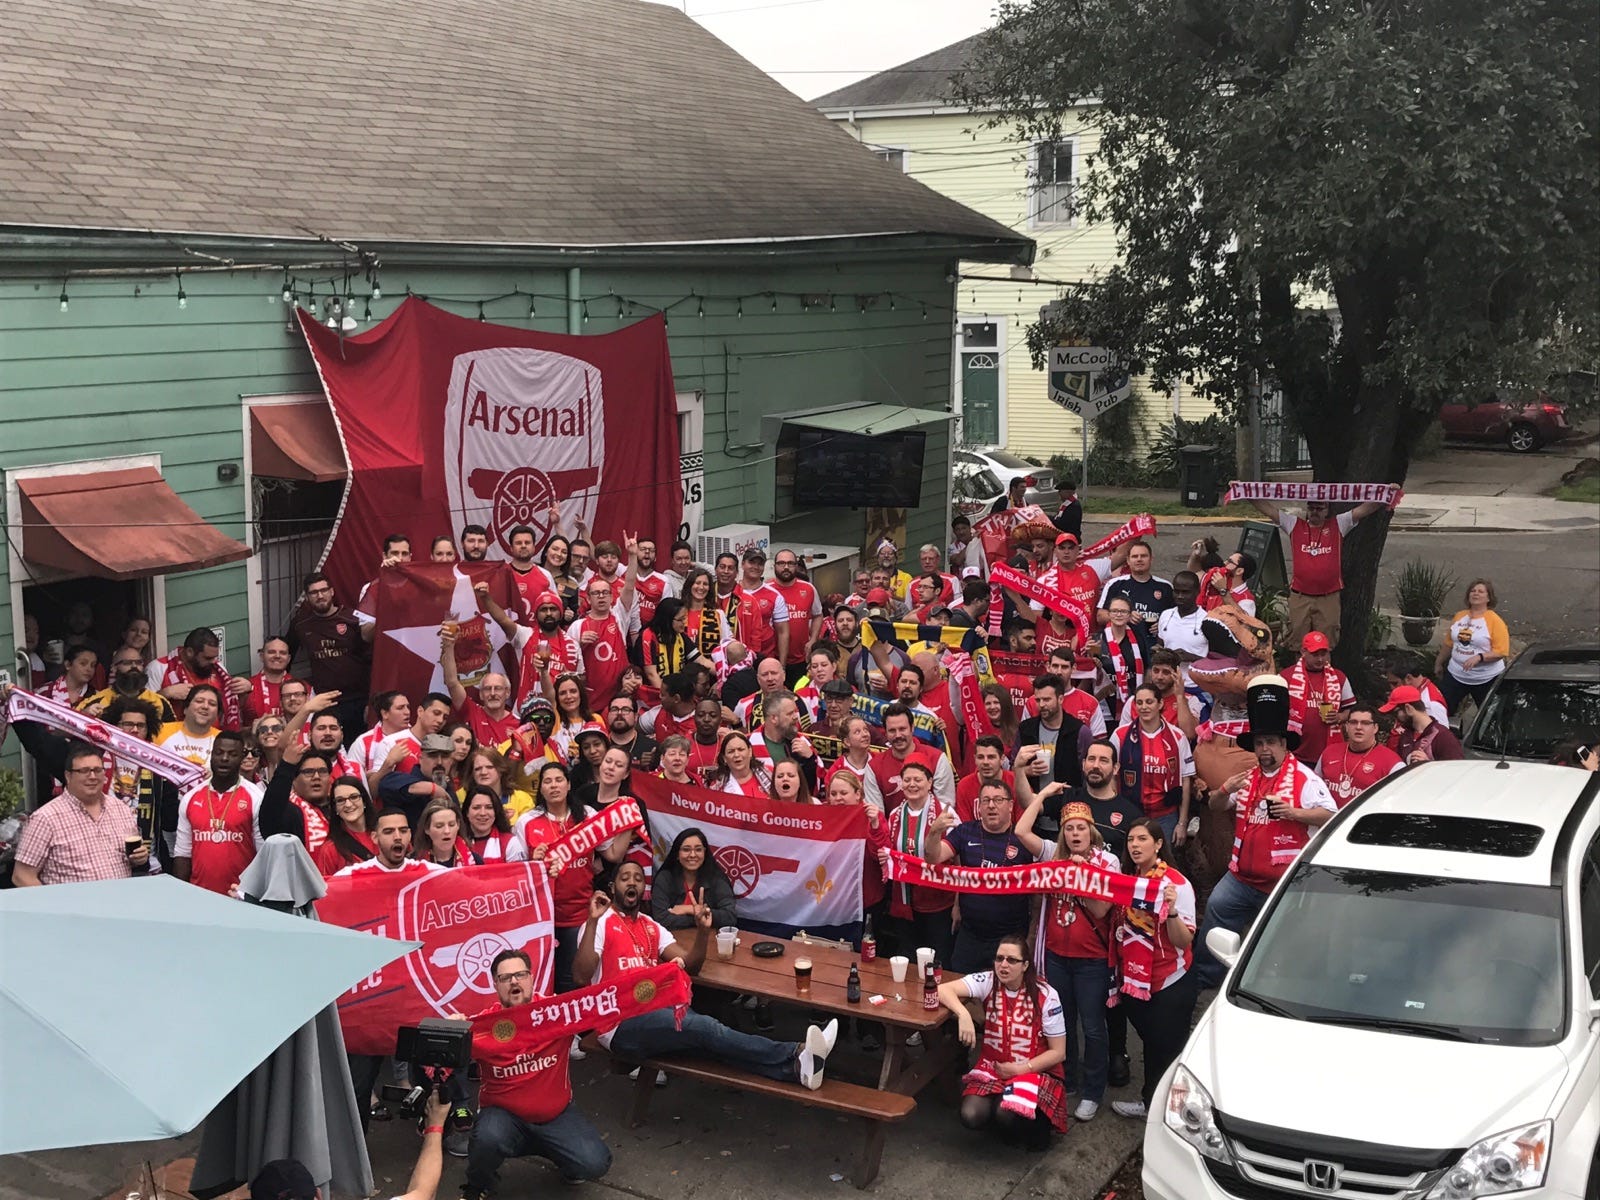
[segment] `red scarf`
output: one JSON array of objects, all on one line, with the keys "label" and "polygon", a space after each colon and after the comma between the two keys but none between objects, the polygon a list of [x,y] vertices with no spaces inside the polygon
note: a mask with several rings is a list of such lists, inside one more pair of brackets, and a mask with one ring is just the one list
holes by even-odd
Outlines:
[{"label": "red scarf", "polygon": [[1259,768],[1252,769],[1243,798],[1236,809],[1236,832],[1229,868],[1243,882],[1259,891],[1268,891],[1289,867],[1309,840],[1311,828],[1300,822],[1272,818],[1269,804],[1278,799],[1299,808],[1310,770],[1291,754],[1287,757],[1270,787]]},{"label": "red scarf", "polygon": [[[1124,919],[1117,931],[1115,943],[1121,981],[1114,984],[1113,1001],[1117,991],[1139,1000],[1151,999],[1157,942],[1164,936],[1165,911],[1153,913],[1131,908],[1124,911]],[[1158,895],[1164,878],[1170,868],[1164,861],[1140,877],[1150,880]]]},{"label": "red scarf", "polygon": [[[219,661],[214,665],[212,675],[204,678],[193,673],[182,661],[180,647],[159,661],[164,668],[160,684],[155,690],[159,692],[169,687],[184,683],[195,685],[206,684],[217,688],[222,697],[217,724],[220,729],[239,730],[242,722],[239,699],[231,690],[231,677]],[[176,718],[182,719],[187,704],[180,702],[171,702]]]},{"label": "red scarf", "polygon": [[621,973],[599,984],[510,1008],[491,1008],[472,1017],[474,1057],[490,1065],[491,1070],[505,1071],[499,1064],[514,1064],[522,1056],[602,1024],[610,1027],[653,1010],[672,1007],[679,1027],[692,995],[688,976],[678,963],[672,962]]},{"label": "red scarf", "polygon": [[1148,736],[1143,730],[1141,724],[1136,718],[1122,737],[1122,747],[1119,760],[1122,772],[1124,796],[1141,803],[1148,815],[1155,815],[1144,801],[1144,739],[1151,736],[1157,741],[1171,766],[1172,786],[1167,788],[1159,812],[1176,807],[1181,793],[1180,765],[1181,755],[1177,739],[1183,735],[1164,720],[1161,732]]},{"label": "red scarf", "polygon": [[1133,634],[1131,626],[1121,641],[1109,643],[1107,648],[1113,669],[1119,704],[1127,701],[1144,678],[1144,667],[1141,647],[1138,638]]}]

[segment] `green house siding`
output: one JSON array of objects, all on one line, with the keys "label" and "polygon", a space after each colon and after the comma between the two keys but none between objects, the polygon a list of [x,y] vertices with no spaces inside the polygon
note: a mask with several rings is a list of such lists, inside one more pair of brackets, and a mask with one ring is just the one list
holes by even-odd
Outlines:
[{"label": "green house siding", "polygon": [[[185,308],[179,309],[175,277],[70,278],[68,312],[58,308],[63,269],[7,268],[0,248],[0,471],[129,455],[159,455],[166,481],[200,516],[228,535],[246,541],[241,396],[320,390],[300,334],[287,330],[278,272],[184,274]],[[704,395],[705,529],[736,522],[771,523],[775,542],[862,545],[865,513],[830,509],[775,522],[773,445],[758,445],[763,414],[863,402],[947,409],[951,395],[950,262],[929,254],[918,260],[789,263],[770,267],[585,265],[577,288],[590,301],[576,332],[600,334],[672,302],[668,331],[676,388]],[[488,321],[555,332],[568,331],[567,271],[548,267],[412,268],[390,255],[382,270],[383,299],[371,303],[374,318],[387,317],[408,289],[462,315],[477,316],[477,297],[506,296],[483,306]],[[229,670],[252,668],[245,563],[166,577],[166,621],[169,644],[198,624],[225,626]],[[929,430],[922,507],[907,516],[909,542],[941,541],[948,511],[948,436],[936,425]],[[0,554],[0,652],[14,664],[8,557]],[[217,466],[240,464],[239,477],[219,483]],[[616,296],[636,302],[632,315],[621,314]],[[798,293],[825,299],[803,311]],[[541,296],[530,319],[528,293]],[[136,525],[137,513],[110,516]]]}]

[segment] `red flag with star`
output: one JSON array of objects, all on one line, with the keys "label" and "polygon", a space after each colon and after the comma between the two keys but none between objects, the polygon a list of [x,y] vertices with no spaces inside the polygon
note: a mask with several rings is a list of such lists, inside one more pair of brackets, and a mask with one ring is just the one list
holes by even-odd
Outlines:
[{"label": "red flag with star", "polygon": [[460,683],[471,690],[491,670],[508,676],[514,696],[517,683],[515,647],[492,617],[476,585],[487,584],[489,597],[514,618],[519,614],[518,594],[512,572],[505,562],[412,563],[381,568],[373,588],[377,598],[369,597],[376,625],[373,641],[372,693],[398,689],[416,704],[426,692],[445,692],[441,653],[440,626],[447,620],[457,623],[456,658]]}]

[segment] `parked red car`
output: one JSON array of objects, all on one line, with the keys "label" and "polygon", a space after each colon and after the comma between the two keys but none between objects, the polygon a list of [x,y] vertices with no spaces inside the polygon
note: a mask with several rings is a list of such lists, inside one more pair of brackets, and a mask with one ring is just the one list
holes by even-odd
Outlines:
[{"label": "parked red car", "polygon": [[1491,396],[1476,404],[1450,403],[1441,408],[1440,419],[1447,439],[1505,443],[1514,452],[1528,453],[1566,437],[1570,430],[1564,405],[1541,393],[1533,400],[1522,404],[1503,394]]}]

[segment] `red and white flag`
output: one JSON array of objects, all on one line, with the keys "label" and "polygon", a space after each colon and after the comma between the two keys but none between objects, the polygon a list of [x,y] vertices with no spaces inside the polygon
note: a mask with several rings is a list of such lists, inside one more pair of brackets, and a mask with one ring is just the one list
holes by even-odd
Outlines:
[{"label": "red and white flag", "polygon": [[318,918],[326,923],[420,944],[418,949],[382,967],[339,998],[338,1005],[347,1050],[354,1054],[393,1055],[397,1029],[424,1019],[479,1011],[496,997],[489,969],[495,956],[506,949],[525,950],[531,959],[535,995],[551,992],[554,937],[553,908],[546,872],[541,864],[526,862],[434,871],[371,869],[336,875],[327,880],[327,895],[316,904]]},{"label": "red and white flag", "polygon": [[647,810],[658,865],[680,831],[693,827],[702,830],[717,861],[732,882],[741,927],[786,937],[801,929],[826,937],[853,938],[862,919],[864,846],[867,833],[865,811],[859,806],[809,805],[759,799],[670,782],[636,773],[631,784]]},{"label": "red and white flag", "polygon": [[445,691],[441,654],[440,625],[448,619],[457,625],[455,649],[458,674],[463,685],[471,688],[492,670],[508,675],[515,695],[517,657],[500,626],[489,617],[473,587],[477,582],[487,582],[492,598],[504,609],[514,609],[518,596],[513,573],[505,562],[452,563],[416,562],[381,568],[366,601],[377,625],[373,642],[372,694],[396,688],[417,704],[425,693]]}]

